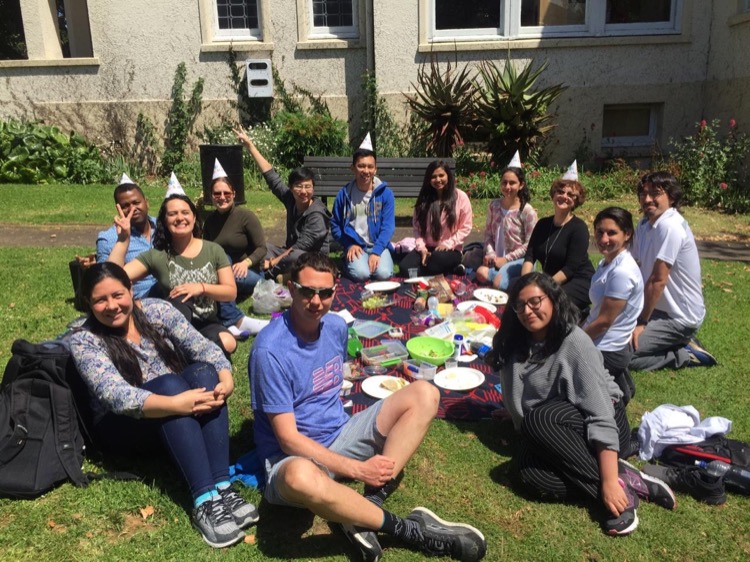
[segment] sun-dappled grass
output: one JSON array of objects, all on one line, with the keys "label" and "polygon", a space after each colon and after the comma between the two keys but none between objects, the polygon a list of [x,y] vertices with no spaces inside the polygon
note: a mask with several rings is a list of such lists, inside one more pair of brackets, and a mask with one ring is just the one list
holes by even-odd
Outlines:
[{"label": "sun-dappled grass", "polygon": [[[423,504],[449,519],[466,521],[483,530],[489,543],[487,561],[524,560],[747,560],[750,553],[750,499],[732,494],[724,507],[709,507],[681,494],[675,513],[645,503],[639,511],[641,526],[633,536],[616,540],[600,533],[597,510],[581,506],[537,502],[512,488],[509,477],[509,461],[514,438],[512,432],[490,420],[473,423],[455,423],[436,420],[408,468],[400,489],[385,506],[402,515]],[[302,559],[355,560],[347,542],[320,520],[307,517],[300,511],[262,506],[255,544],[242,544],[218,553],[204,544],[188,520],[189,498],[178,473],[166,460],[135,459],[127,467],[96,457],[86,463],[90,470],[128,469],[144,476],[143,482],[99,481],[82,490],[67,484],[35,501],[0,500],[0,560],[205,560],[248,561]],[[750,441],[750,414],[746,367],[750,362],[750,347],[745,343],[750,313],[750,268],[739,263],[702,261],[708,314],[699,336],[721,363],[716,367],[634,374],[638,391],[629,408],[631,424],[638,424],[641,414],[663,403],[692,404],[704,415],[722,415],[734,420],[734,437]],[[66,264],[77,248],[0,249],[0,291],[0,367],[8,361],[11,341],[20,336],[35,341],[56,337],[77,314],[72,305],[72,290]],[[252,422],[246,365],[251,342],[244,342],[233,358],[237,389],[230,401],[232,458],[252,448]],[[422,556],[384,538],[386,561],[423,560]],[[260,502],[260,493],[243,488],[242,493],[249,501]],[[152,506],[155,514],[144,518],[139,510]]]}]

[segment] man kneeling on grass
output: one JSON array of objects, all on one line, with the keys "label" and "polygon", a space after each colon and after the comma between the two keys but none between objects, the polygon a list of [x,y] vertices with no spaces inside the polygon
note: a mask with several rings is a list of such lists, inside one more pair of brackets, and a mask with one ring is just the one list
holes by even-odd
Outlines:
[{"label": "man kneeling on grass", "polygon": [[[266,484],[264,496],[270,503],[306,508],[323,518],[340,525],[346,535],[361,552],[365,561],[377,561],[382,554],[376,532],[389,534],[432,555],[447,555],[463,561],[479,561],[486,553],[486,541],[480,532],[469,525],[444,521],[424,507],[417,507],[405,519],[382,509],[385,498],[398,487],[398,476],[423,439],[437,410],[440,395],[435,387],[423,381],[417,381],[351,418],[345,413],[339,396],[347,341],[347,326],[339,316],[328,313],[332,303],[337,275],[336,266],[328,257],[318,253],[308,253],[299,258],[292,270],[289,285],[293,300],[290,310],[261,331],[255,341],[249,363],[255,438],[259,455],[265,462]],[[361,481],[365,484],[364,495],[341,483],[340,479]]]}]

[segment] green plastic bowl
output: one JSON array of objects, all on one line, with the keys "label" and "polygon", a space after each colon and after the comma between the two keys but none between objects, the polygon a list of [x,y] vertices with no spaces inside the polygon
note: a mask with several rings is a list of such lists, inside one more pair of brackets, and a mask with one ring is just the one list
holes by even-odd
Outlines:
[{"label": "green plastic bowl", "polygon": [[444,364],[446,360],[452,356],[454,352],[454,346],[452,342],[433,337],[425,336],[418,336],[407,341],[406,346],[412,358],[418,360],[429,363],[436,366],[440,366]]}]

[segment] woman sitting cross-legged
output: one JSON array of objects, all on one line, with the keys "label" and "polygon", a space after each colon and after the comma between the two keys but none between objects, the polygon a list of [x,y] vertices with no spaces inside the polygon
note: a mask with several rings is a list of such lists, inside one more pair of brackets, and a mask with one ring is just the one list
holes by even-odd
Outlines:
[{"label": "woman sitting cross-legged", "polygon": [[[219,245],[201,238],[202,230],[197,220],[197,211],[194,204],[187,196],[178,194],[167,197],[160,208],[154,240],[154,247],[123,266],[131,280],[137,280],[149,274],[154,275],[164,294],[185,316],[202,335],[220,345],[225,352],[232,353],[237,345],[235,338],[217,317],[217,302],[235,301],[237,291],[233,272],[225,252]],[[122,266],[130,235],[130,216],[118,209],[120,216],[115,219],[118,230],[118,240],[108,259]],[[268,321],[246,317],[237,309],[236,327],[254,334],[267,325]]]},{"label": "woman sitting cross-legged", "polygon": [[454,273],[464,274],[464,270],[461,264],[463,243],[473,228],[473,215],[470,200],[464,192],[457,188],[453,171],[445,161],[435,160],[429,164],[426,170],[422,186],[416,202],[413,217],[414,235],[416,239],[416,249],[405,255],[399,264],[401,275],[406,276],[410,269],[418,269],[419,275],[432,275]]},{"label": "woman sitting cross-legged", "polygon": [[234,389],[231,367],[219,347],[202,337],[170,303],[155,299],[134,300],[130,279],[123,269],[114,263],[97,263],[87,270],[82,281],[82,290],[89,308],[88,318],[83,325],[68,336],[73,359],[90,392],[94,417],[93,430],[95,442],[103,449],[119,455],[146,455],[166,449],[188,486],[194,502],[192,521],[209,545],[219,548],[239,542],[245,537],[242,529],[258,521],[258,511],[231,489],[229,481],[229,433],[226,401]]},{"label": "woman sitting cross-legged", "polygon": [[575,501],[581,498],[604,504],[603,529],[610,535],[630,534],[638,525],[637,508],[641,497],[671,510],[677,505],[672,491],[663,481],[642,473],[619,457],[619,452],[629,450],[630,431],[620,389],[604,367],[601,354],[586,333],[578,327],[576,310],[561,287],[547,274],[534,272],[518,279],[511,289],[500,327],[493,341],[493,360],[501,375],[504,403],[520,438],[513,460],[523,485],[540,495],[563,501]]}]

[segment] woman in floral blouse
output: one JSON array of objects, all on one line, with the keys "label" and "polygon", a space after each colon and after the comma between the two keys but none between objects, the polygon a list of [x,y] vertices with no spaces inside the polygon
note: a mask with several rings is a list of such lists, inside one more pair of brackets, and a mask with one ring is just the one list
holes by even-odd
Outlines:
[{"label": "woman in floral blouse", "polygon": [[228,419],[226,400],[233,392],[234,386],[230,365],[219,347],[201,336],[171,304],[155,299],[134,300],[130,279],[121,266],[109,262],[93,265],[84,276],[82,288],[90,310],[86,322],[69,336],[72,356],[91,394],[95,440],[103,448],[122,455],[142,455],[166,449],[189,487],[194,501],[192,520],[208,544],[218,548],[237,543],[245,537],[242,528],[258,521],[258,511],[230,488],[228,468]]}]

